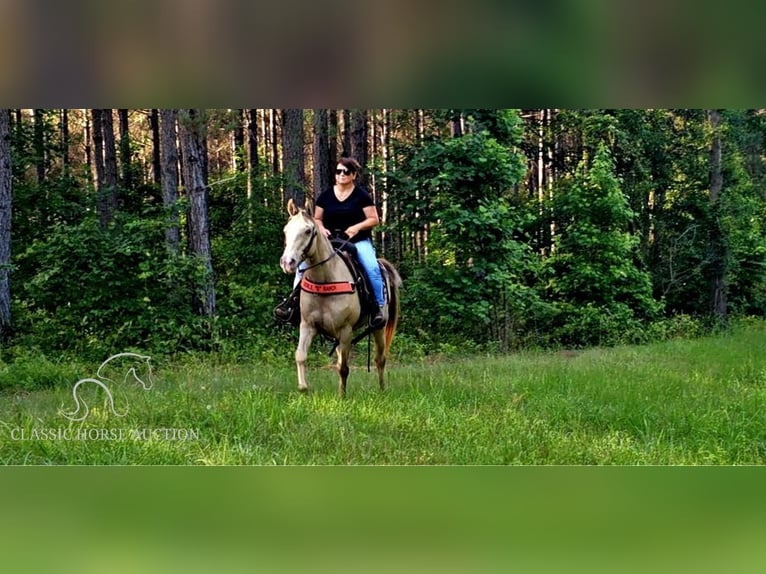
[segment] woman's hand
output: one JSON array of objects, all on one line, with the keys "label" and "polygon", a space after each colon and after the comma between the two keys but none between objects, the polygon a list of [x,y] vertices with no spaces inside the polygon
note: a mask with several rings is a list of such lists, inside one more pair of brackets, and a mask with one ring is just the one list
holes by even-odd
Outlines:
[{"label": "woman's hand", "polygon": [[351,226],[345,230],[345,234],[348,236],[349,240],[359,233],[360,230],[358,225],[354,225],[352,226]]}]

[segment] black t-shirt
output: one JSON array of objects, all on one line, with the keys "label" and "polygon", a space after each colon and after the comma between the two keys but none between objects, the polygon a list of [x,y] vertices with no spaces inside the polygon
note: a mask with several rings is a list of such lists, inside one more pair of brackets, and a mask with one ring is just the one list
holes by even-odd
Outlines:
[{"label": "black t-shirt", "polygon": [[[328,189],[320,195],[316,202],[317,206],[323,208],[323,214],[322,221],[325,227],[332,233],[338,231],[344,231],[349,227],[365,220],[364,208],[375,205],[372,199],[363,187],[355,186],[351,194],[342,202],[337,199],[333,188]],[[371,232],[368,228],[361,231],[352,238],[352,242],[356,242],[371,238]]]}]

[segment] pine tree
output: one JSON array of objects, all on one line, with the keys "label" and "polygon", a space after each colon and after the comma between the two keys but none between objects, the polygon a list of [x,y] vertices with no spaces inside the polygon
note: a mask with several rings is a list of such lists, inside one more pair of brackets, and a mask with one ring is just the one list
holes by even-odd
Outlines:
[{"label": "pine tree", "polygon": [[622,190],[620,181],[615,174],[614,162],[606,145],[602,142],[598,147],[591,162],[584,157],[572,179],[559,183],[553,206],[558,226],[554,254],[545,263],[548,295],[568,317],[569,329],[580,331],[571,335],[588,339],[591,343],[605,342],[599,337],[615,335],[614,330],[626,327],[632,320],[654,317],[658,309],[653,297],[650,275],[638,267],[638,239],[628,231],[635,217]]},{"label": "pine tree", "polygon": [[10,270],[11,254],[11,219],[12,197],[12,176],[10,122],[10,109],[0,109],[0,340],[9,337],[11,326]]}]

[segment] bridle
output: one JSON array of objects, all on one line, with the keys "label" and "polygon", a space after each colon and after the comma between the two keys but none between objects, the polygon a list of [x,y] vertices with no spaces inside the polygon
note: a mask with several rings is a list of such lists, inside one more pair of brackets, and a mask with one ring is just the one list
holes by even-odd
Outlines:
[{"label": "bridle", "polygon": [[[316,237],[318,232],[317,228],[316,223],[312,222],[312,233],[309,241],[303,251],[301,256],[300,261],[305,261]],[[303,269],[304,272],[310,269],[318,267],[326,263],[338,254],[338,249],[333,249],[332,253],[328,257],[321,261],[312,265],[308,266]]]}]

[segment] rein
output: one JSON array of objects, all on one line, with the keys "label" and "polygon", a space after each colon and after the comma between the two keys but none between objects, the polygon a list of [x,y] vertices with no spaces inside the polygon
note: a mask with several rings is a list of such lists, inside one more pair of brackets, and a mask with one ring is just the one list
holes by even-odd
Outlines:
[{"label": "rein", "polygon": [[[331,295],[349,293],[355,293],[355,286],[353,282],[346,281],[323,283],[316,283],[310,280],[305,276],[305,272],[313,268],[321,266],[340,253],[340,249],[334,248],[331,254],[325,259],[303,269],[304,275],[300,282],[301,288],[305,291],[316,294],[325,295]],[[312,245],[317,233],[316,227],[313,227],[314,231],[304,251],[303,258],[305,258]]]},{"label": "rein", "polygon": [[[309,242],[303,252],[301,259],[305,259],[309,252],[318,233],[316,225],[312,228],[313,231]],[[338,254],[338,250],[334,250],[328,257],[321,261],[312,265],[308,266],[303,269],[304,272],[310,269],[318,267],[326,263]]]}]

